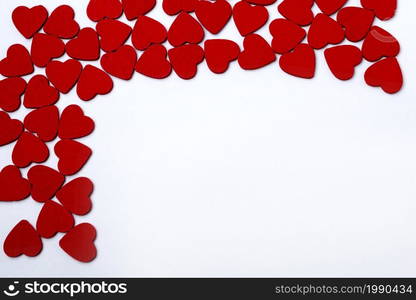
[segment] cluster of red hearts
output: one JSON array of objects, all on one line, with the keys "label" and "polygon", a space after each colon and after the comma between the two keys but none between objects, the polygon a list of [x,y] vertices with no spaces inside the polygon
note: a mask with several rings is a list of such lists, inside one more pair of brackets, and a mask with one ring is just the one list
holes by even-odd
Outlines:
[{"label": "cluster of red hearts", "polygon": [[[234,60],[245,70],[254,70],[273,63],[279,53],[279,65],[286,73],[303,78],[312,78],[315,73],[315,51],[344,41],[357,42],[364,40],[360,48],[353,45],[339,45],[326,48],[324,53],[328,66],[337,79],[347,80],[353,77],[355,67],[365,59],[373,63],[365,72],[365,81],[371,86],[381,87],[386,93],[396,93],[401,89],[403,80],[401,70],[396,57],[400,50],[399,42],[388,32],[373,24],[376,17],[382,21],[392,18],[396,9],[396,0],[361,0],[362,7],[346,6],[348,0],[284,0],[276,7],[283,18],[274,19],[268,27],[273,38],[270,44],[256,32],[268,22],[269,14],[265,6],[273,4],[277,0],[243,0],[232,5],[224,0],[163,0],[163,10],[175,18],[168,31],[160,22],[145,15],[155,7],[156,0],[90,0],[87,9],[88,18],[97,23],[94,29],[89,27],[81,29],[70,6],[64,5],[55,9],[51,14],[42,6],[16,8],[11,15],[15,26],[24,37],[32,40],[30,52],[20,44],[12,45],[7,52],[7,57],[0,61],[0,74],[8,78],[0,81],[0,138],[0,146],[15,142],[12,154],[13,165],[7,166],[0,171],[0,201],[19,201],[30,197],[43,204],[35,227],[25,220],[18,223],[9,234],[4,243],[4,251],[10,257],[38,255],[42,249],[42,238],[52,238],[59,232],[64,234],[59,243],[60,247],[73,258],[87,263],[97,257],[94,242],[97,230],[89,223],[75,224],[74,215],[86,215],[91,209],[92,181],[81,176],[66,183],[66,176],[76,175],[89,159],[92,153],[91,149],[77,140],[90,134],[94,128],[94,121],[85,115],[78,105],[70,105],[60,113],[55,105],[61,94],[66,94],[75,87],[80,99],[87,101],[110,92],[114,86],[111,76],[126,80],[131,79],[135,71],[151,78],[161,79],[170,75],[173,70],[180,78],[191,79],[196,75],[198,66],[204,59],[212,73],[224,73]],[[204,39],[204,29],[217,35],[232,18],[244,41],[242,51],[236,42],[223,39],[210,39],[199,45]],[[56,170],[42,164],[50,157],[47,143],[58,138],[54,151],[59,160]],[[9,113],[20,109],[22,98],[24,107],[31,109],[23,121],[10,118]],[[27,83],[22,77],[34,73],[34,65],[45,69],[45,75],[34,75]],[[134,27],[117,20],[124,13],[128,20],[136,20]],[[100,60],[102,70],[90,64],[83,65],[80,61],[93,61]],[[312,9],[315,2],[322,13],[314,15]],[[71,58],[66,61],[55,60],[66,53]],[[20,170],[29,167],[26,180]],[[166,40],[174,47],[168,50],[163,44]],[[130,36],[132,45],[125,45]],[[137,50],[142,53],[138,59]]]}]

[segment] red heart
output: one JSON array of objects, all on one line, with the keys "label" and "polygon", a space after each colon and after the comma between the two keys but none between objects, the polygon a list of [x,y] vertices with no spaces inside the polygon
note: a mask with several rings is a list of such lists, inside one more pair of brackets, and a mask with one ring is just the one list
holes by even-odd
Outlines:
[{"label": "red heart", "polygon": [[305,44],[299,44],[293,51],[289,53],[283,54],[280,58],[279,63],[282,70],[291,75],[303,78],[313,78],[315,73],[316,59],[314,50],[309,45]]},{"label": "red heart", "polygon": [[310,27],[308,34],[308,42],[310,46],[316,49],[320,49],[325,47],[329,44],[339,44],[344,40],[345,36],[344,31],[340,24],[328,16],[320,12],[314,19]]},{"label": "red heart", "polygon": [[333,14],[343,7],[348,0],[315,0],[315,1],[319,8],[324,14],[331,15]]},{"label": "red heart", "polygon": [[365,8],[369,9],[374,10],[375,14],[379,19],[384,21],[392,18],[395,14],[395,12],[397,8],[397,0],[361,0],[361,5]]},{"label": "red heart", "polygon": [[70,231],[73,227],[75,222],[74,218],[64,207],[57,203],[51,200],[47,200],[44,205],[42,209],[39,214],[36,225],[36,228],[40,236],[47,238],[51,238],[59,232],[64,233]]},{"label": "red heart", "polygon": [[52,199],[65,181],[65,177],[55,170],[49,167],[41,165],[36,165],[29,169],[27,176],[32,188],[31,195],[34,200],[38,202],[45,202]]},{"label": "red heart", "polygon": [[101,70],[91,65],[87,65],[83,70],[77,85],[77,93],[80,98],[85,101],[91,100],[99,94],[102,95],[108,94],[112,90],[113,86],[113,82],[109,75]]},{"label": "red heart", "polygon": [[116,19],[120,17],[123,11],[121,3],[117,0],[90,0],[90,1],[87,7],[87,14],[90,19],[95,22],[99,21],[105,18],[112,19]]},{"label": "red heart", "polygon": [[73,175],[79,171],[86,163],[89,159],[92,153],[90,148],[78,142],[71,140],[61,140],[55,145],[54,149],[55,153],[59,159],[58,164],[58,168],[61,173],[66,176]]},{"label": "red heart", "polygon": [[55,104],[59,98],[59,93],[54,87],[50,86],[48,79],[42,75],[36,75],[31,78],[27,85],[23,103],[26,108],[39,108],[41,107]]},{"label": "red heart", "polygon": [[244,49],[240,54],[238,58],[238,62],[241,68],[248,70],[252,70],[260,68],[265,66],[275,61],[276,59],[275,53],[265,39],[259,35],[255,34],[251,34],[246,36],[243,43]]},{"label": "red heart", "polygon": [[306,31],[302,28],[296,24],[291,21],[284,19],[276,19],[270,24],[269,29],[270,32],[273,37],[272,43],[272,47],[275,52],[281,54],[286,53],[290,51],[303,41],[306,35]]},{"label": "red heart", "polygon": [[29,181],[21,176],[20,170],[16,166],[10,165],[3,168],[0,173],[0,201],[19,201],[25,199],[30,195],[31,187]]},{"label": "red heart", "polygon": [[21,96],[24,92],[26,88],[26,81],[19,77],[15,78],[7,78],[0,81],[0,108],[8,112],[12,112],[17,110],[20,106],[21,102]]},{"label": "red heart", "polygon": [[74,139],[84,137],[92,133],[95,127],[94,122],[90,117],[85,116],[83,110],[77,105],[69,105],[63,110],[59,124],[59,132],[58,134],[61,139]]},{"label": "red heart", "polygon": [[172,45],[176,47],[182,45],[186,43],[197,44],[203,40],[204,36],[204,31],[200,24],[191,16],[185,12],[181,12],[176,18],[171,25],[168,32],[168,40]]},{"label": "red heart", "polygon": [[75,259],[81,262],[89,262],[95,259],[97,252],[94,242],[96,238],[96,230],[91,224],[87,223],[83,223],[76,226],[70,231],[63,236],[59,243],[60,247],[70,256]]},{"label": "red heart", "polygon": [[353,42],[357,42],[363,39],[367,34],[374,20],[374,14],[372,11],[358,7],[345,7],[339,11],[337,17],[337,21],[345,28],[345,32],[347,39]]},{"label": "red heart", "polygon": [[312,22],[313,18],[312,5],[313,7],[314,1],[312,0],[285,0],[278,6],[278,10],[280,14],[291,21],[292,21],[299,25],[304,26],[308,25]]},{"label": "red heart", "polygon": [[55,139],[57,135],[59,119],[59,112],[57,106],[47,106],[35,110],[26,115],[24,121],[24,125],[27,130],[37,135],[42,141],[47,142],[51,141]]},{"label": "red heart", "polygon": [[163,0],[162,5],[162,7],[166,14],[171,15],[175,15],[179,13],[180,12],[191,12],[195,11],[197,5],[199,0]]},{"label": "red heart", "polygon": [[252,4],[261,5],[265,6],[270,5],[276,2],[278,0],[244,0]]},{"label": "red heart", "polygon": [[116,50],[120,48],[126,42],[130,35],[132,30],[129,26],[117,20],[106,19],[101,21],[97,23],[96,28],[97,32],[100,37],[100,45],[103,50],[107,52],[111,52]]},{"label": "red heart", "polygon": [[0,61],[0,74],[7,77],[11,77],[22,76],[27,75],[33,73],[34,69],[32,61],[29,53],[25,47],[19,44],[14,44],[8,48],[7,57]]},{"label": "red heart", "polygon": [[69,41],[66,45],[66,51],[69,56],[75,59],[80,60],[97,60],[100,55],[100,49],[98,37],[97,32],[93,29],[88,27],[81,30],[76,38]]},{"label": "red heart", "polygon": [[146,76],[157,79],[161,79],[165,78],[171,74],[172,66],[166,58],[167,54],[166,48],[162,45],[155,44],[151,46],[146,50],[144,52],[140,57],[136,65],[136,71]]},{"label": "red heart", "polygon": [[65,5],[61,5],[54,10],[51,14],[46,23],[44,27],[44,31],[49,34],[56,36],[60,38],[69,39],[75,37],[78,33],[80,29],[79,25],[74,19],[75,15],[74,11],[71,6]]},{"label": "red heart", "polygon": [[362,62],[362,54],[359,48],[351,45],[342,45],[326,49],[324,53],[328,65],[331,71],[335,77],[341,80],[348,80],[352,78],[354,74],[356,66]]},{"label": "red heart", "polygon": [[30,38],[37,32],[41,29],[45,22],[48,17],[48,13],[45,7],[40,5],[29,8],[24,6],[20,6],[14,9],[12,15],[12,19],[15,26],[22,35],[26,38]]},{"label": "red heart", "polygon": [[120,47],[117,51],[103,55],[100,62],[103,69],[108,73],[112,75],[121,79],[128,80],[132,78],[132,77],[137,59],[137,55],[136,51],[133,47],[128,45],[123,45],[125,46]]},{"label": "red heart", "polygon": [[200,0],[197,5],[195,12],[196,16],[201,24],[210,32],[214,34],[218,33],[222,30],[229,20],[231,16],[232,12],[232,7],[227,1],[223,0],[217,0],[214,2],[204,0]]},{"label": "red heart", "polygon": [[383,57],[390,57],[397,56],[400,51],[400,45],[396,38],[388,32],[381,28],[377,26],[373,26],[363,43],[362,48],[363,57],[369,61],[376,61]]},{"label": "red heart", "polygon": [[28,132],[23,132],[17,141],[13,149],[12,156],[12,160],[15,165],[20,168],[24,168],[28,166],[34,162],[41,163],[47,160],[49,156],[49,152],[48,148],[42,140],[32,134]]},{"label": "red heart", "polygon": [[365,75],[365,80],[368,85],[375,87],[380,87],[387,93],[394,94],[401,90],[403,83],[403,78],[401,69],[399,63],[395,57],[391,57],[382,60],[375,63],[366,70]]},{"label": "red heart", "polygon": [[91,211],[92,203],[90,197],[92,193],[94,188],[93,184],[91,180],[85,177],[81,177],[74,179],[66,184],[57,192],[56,197],[68,211],[76,215],[80,215],[82,216],[87,214]]},{"label": "red heart", "polygon": [[172,65],[173,69],[178,76],[183,79],[190,79],[194,77],[197,72],[197,68],[198,64],[202,62],[204,58],[204,52],[202,48],[198,45],[192,44],[188,44],[179,47],[171,48],[168,52],[169,59]]},{"label": "red heart", "polygon": [[35,65],[39,67],[45,67],[52,58],[56,58],[62,56],[65,52],[65,44],[58,38],[54,36],[46,34],[40,33],[36,33],[33,38],[31,49],[31,54],[32,60]]},{"label": "red heart", "polygon": [[2,111],[0,111],[0,146],[2,146],[10,143],[18,139],[23,130],[23,125],[20,121],[15,119],[11,119],[7,113]]},{"label": "red heart", "polygon": [[122,5],[127,19],[130,20],[136,19],[138,17],[144,15],[149,12],[154,8],[156,4],[156,0],[122,0]]},{"label": "red heart", "polygon": [[267,21],[269,17],[268,11],[265,7],[261,6],[253,6],[248,3],[244,1],[240,1],[235,4],[232,10],[233,18],[235,24],[239,32],[243,37],[249,34],[254,32],[262,27]]},{"label": "red heart", "polygon": [[133,29],[132,38],[132,42],[135,48],[139,50],[146,50],[150,45],[155,44],[160,44],[164,42],[167,38],[167,32],[165,28],[162,24],[155,20],[146,16],[140,16],[137,20],[135,25]]},{"label": "red heart", "polygon": [[22,220],[16,225],[8,235],[4,243],[3,248],[7,256],[12,257],[17,257],[24,254],[25,255],[31,257],[37,256],[41,251],[42,249],[42,242],[38,234],[31,224],[26,220]]},{"label": "red heart", "polygon": [[238,58],[240,51],[239,45],[230,40],[220,39],[214,39],[210,40],[206,40],[204,44],[204,48],[206,61],[208,66],[211,71],[218,74],[223,73],[228,69],[230,63]]},{"label": "red heart", "polygon": [[64,62],[57,61],[53,61],[48,64],[46,68],[46,75],[49,80],[55,87],[60,92],[65,94],[69,92],[74,86],[78,80],[82,71],[82,67],[81,63],[74,59],[70,59]]}]

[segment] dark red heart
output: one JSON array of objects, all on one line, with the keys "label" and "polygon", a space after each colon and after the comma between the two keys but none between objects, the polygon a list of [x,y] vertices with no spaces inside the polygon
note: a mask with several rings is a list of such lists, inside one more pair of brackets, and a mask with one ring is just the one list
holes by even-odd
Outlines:
[{"label": "dark red heart", "polygon": [[244,0],[252,4],[261,5],[265,6],[270,5],[276,2],[278,0]]},{"label": "dark red heart", "polygon": [[358,7],[345,7],[339,11],[337,17],[337,21],[345,28],[345,32],[347,39],[353,42],[357,42],[363,39],[367,35],[374,20],[374,14],[372,11]]},{"label": "dark red heart", "polygon": [[65,177],[57,171],[49,167],[42,165],[37,165],[30,168],[27,175],[32,188],[31,195],[34,200],[38,202],[45,202],[52,199],[63,184],[65,180]]},{"label": "dark red heart", "polygon": [[39,235],[30,223],[26,220],[22,220],[14,227],[8,235],[4,243],[3,248],[7,256],[12,257],[17,257],[21,255],[25,255],[31,257],[37,256],[42,250],[42,242]]},{"label": "dark red heart", "polygon": [[79,171],[86,163],[89,159],[92,153],[91,149],[83,144],[72,140],[61,140],[55,145],[54,149],[55,153],[59,159],[58,164],[58,168],[61,174],[66,176],[73,175]]},{"label": "dark red heart", "polygon": [[380,87],[387,93],[392,94],[396,93],[401,90],[403,83],[403,78],[401,69],[399,63],[395,57],[390,57],[377,62],[370,66],[365,73],[365,80],[368,85],[375,87]]},{"label": "dark red heart", "polygon": [[46,75],[49,80],[59,92],[66,94],[74,87],[80,76],[82,69],[81,63],[74,59],[70,59],[64,62],[57,61],[53,61],[48,64],[46,68]]},{"label": "dark red heart", "polygon": [[15,26],[22,35],[26,38],[30,38],[37,32],[41,29],[45,22],[48,17],[48,13],[45,7],[40,5],[30,8],[23,6],[19,6],[15,8],[12,14],[12,19]]},{"label": "dark red heart", "polygon": [[397,56],[400,51],[400,45],[396,38],[389,33],[385,30],[377,26],[373,26],[369,33],[365,39],[362,46],[362,53],[364,58],[369,61],[376,61],[383,57],[390,57]]},{"label": "dark red heart", "polygon": [[132,30],[131,27],[124,23],[117,20],[106,19],[97,23],[96,28],[97,32],[100,37],[100,45],[103,50],[107,52],[111,52],[116,50],[120,48],[126,42],[130,35]]},{"label": "dark red heart", "polygon": [[163,0],[162,5],[163,10],[169,15],[175,15],[181,12],[191,12],[195,11],[197,5],[199,0]]},{"label": "dark red heart", "polygon": [[87,9],[87,14],[90,19],[95,22],[99,21],[105,18],[112,19],[116,19],[120,17],[123,11],[121,3],[117,0],[90,0]]},{"label": "dark red heart", "polygon": [[310,46],[316,49],[320,49],[325,47],[329,44],[338,44],[342,42],[345,38],[345,34],[343,29],[340,24],[328,16],[320,12],[314,19],[310,27],[308,34],[308,42]]},{"label": "dark red heart", "polygon": [[14,78],[7,78],[0,81],[0,108],[8,112],[12,112],[17,110],[21,104],[21,96],[24,92],[26,88],[26,81],[19,77]]},{"label": "dark red heart", "polygon": [[218,74],[224,73],[228,68],[230,63],[238,58],[240,51],[239,45],[230,40],[220,39],[213,39],[211,40],[206,40],[204,44],[205,58],[208,66],[211,71]]},{"label": "dark red heart", "polygon": [[144,15],[149,12],[154,8],[156,4],[156,0],[122,0],[122,3],[123,9],[127,19],[130,20],[136,19],[138,17]]},{"label": "dark red heart", "polygon": [[45,67],[49,62],[52,58],[56,58],[62,56],[65,52],[65,44],[58,38],[54,36],[46,34],[40,33],[36,33],[33,38],[31,49],[31,54],[32,60],[35,65],[39,67]]},{"label": "dark red heart", "polygon": [[176,47],[182,45],[186,43],[197,44],[203,40],[204,36],[204,31],[200,24],[191,16],[185,12],[181,12],[176,18],[171,25],[168,32],[168,40],[172,45]]},{"label": "dark red heart", "polygon": [[314,50],[309,45],[305,44],[299,44],[293,51],[289,53],[284,54],[280,57],[279,64],[282,70],[291,75],[298,77],[305,78],[309,79],[314,77],[316,64],[316,59]]},{"label": "dark red heart", "polygon": [[190,79],[194,77],[197,72],[197,68],[198,64],[202,62],[204,58],[204,52],[202,48],[198,45],[192,44],[188,44],[179,47],[171,48],[168,52],[169,59],[172,65],[173,69],[178,76],[183,79]]},{"label": "dark red heart", "polygon": [[91,224],[87,223],[83,223],[76,226],[70,231],[63,236],[59,243],[60,247],[70,256],[75,259],[81,262],[89,262],[95,259],[97,252],[94,242],[96,238],[96,230]]},{"label": "dark red heart", "polygon": [[354,74],[356,66],[362,62],[362,54],[359,48],[355,46],[351,45],[342,45],[326,49],[324,53],[328,65],[331,71],[335,77],[341,80],[348,80],[352,78]]},{"label": "dark red heart", "polygon": [[2,111],[0,111],[0,146],[2,146],[10,143],[18,139],[23,130],[23,125],[20,121],[15,119],[11,119],[7,113]]},{"label": "dark red heart", "polygon": [[81,177],[74,179],[66,184],[57,192],[56,197],[68,211],[76,215],[80,215],[82,216],[88,214],[91,210],[92,206],[92,202],[90,198],[94,188],[93,184],[91,180],[85,177]]},{"label": "dark red heart", "polygon": [[232,10],[233,18],[235,24],[239,32],[243,36],[245,36],[256,31],[262,27],[267,21],[269,16],[268,12],[266,8],[262,6],[253,6],[248,3],[244,1],[238,1],[234,6]]},{"label": "dark red heart", "polygon": [[39,108],[41,107],[55,104],[59,98],[59,93],[54,87],[50,86],[48,79],[42,75],[36,75],[31,78],[27,85],[23,103],[26,108]]},{"label": "dark red heart", "polygon": [[100,62],[103,69],[108,73],[120,79],[127,80],[131,79],[134,71],[137,59],[137,55],[136,51],[133,47],[128,45],[123,45],[125,46],[120,47],[117,51],[103,55]]},{"label": "dark red heart", "polygon": [[315,0],[315,1],[319,8],[324,14],[331,15],[333,14],[342,8],[348,0]]},{"label": "dark red heart", "polygon": [[56,36],[60,38],[69,39],[75,37],[78,33],[80,29],[79,25],[74,19],[75,15],[74,11],[71,6],[65,5],[61,5],[54,10],[51,14],[46,23],[44,27],[44,31],[49,34]]},{"label": "dark red heart", "polygon": [[365,8],[373,10],[375,14],[379,19],[384,21],[392,18],[395,14],[397,7],[397,0],[361,0],[361,5]]},{"label": "dark red heart", "polygon": [[59,119],[59,112],[57,106],[47,106],[32,111],[28,114],[26,116],[24,120],[24,125],[27,130],[37,135],[42,141],[47,142],[51,141],[55,139],[57,135]]},{"label": "dark red heart", "polygon": [[51,238],[59,232],[64,233],[70,231],[74,226],[75,221],[73,216],[61,205],[51,200],[47,200],[43,206],[39,214],[36,225],[37,232],[44,238]]},{"label": "dark red heart", "polygon": [[69,56],[75,59],[80,60],[97,60],[100,55],[100,49],[98,37],[97,32],[93,29],[88,27],[81,30],[76,38],[69,41],[66,45],[66,51]]},{"label": "dark red heart", "polygon": [[314,16],[312,11],[312,7],[315,1],[311,0],[284,0],[280,5],[279,3],[278,9],[279,13],[287,19],[294,22],[299,25],[304,26],[309,25],[312,21]]},{"label": "dark red heart", "polygon": [[216,34],[220,32],[228,22],[231,16],[232,12],[232,7],[227,1],[223,0],[216,0],[215,2],[211,2],[206,0],[202,0],[197,3],[195,13],[197,18],[202,25],[211,33]]},{"label": "dark red heart", "polygon": [[161,79],[165,78],[171,74],[172,67],[170,63],[166,58],[167,56],[167,52],[166,48],[162,45],[155,44],[151,46],[146,50],[142,54],[137,62],[136,67],[136,71],[146,76],[157,79]]},{"label": "dark red heart", "polygon": [[252,70],[260,68],[265,66],[275,61],[276,60],[276,56],[273,50],[264,38],[259,35],[255,34],[251,34],[246,36],[243,43],[244,49],[240,54],[238,58],[238,62],[241,68],[248,70]]},{"label": "dark red heart", "polygon": [[272,47],[275,52],[281,54],[286,53],[292,50],[299,44],[303,41],[306,35],[306,31],[301,27],[293,22],[285,19],[276,19],[270,24],[269,29],[270,32],[273,37],[272,43]]},{"label": "dark red heart", "polygon": [[84,115],[83,109],[77,105],[69,105],[63,110],[59,124],[59,129],[58,134],[61,139],[75,139],[87,136],[93,132],[95,126],[93,120],[89,117]]},{"label": "dark red heart", "polygon": [[133,29],[132,38],[132,42],[134,47],[139,50],[146,50],[150,45],[155,44],[160,44],[164,42],[167,38],[167,32],[165,27],[159,22],[153,19],[146,16],[139,16]]},{"label": "dark red heart", "polygon": [[41,163],[47,160],[49,156],[49,152],[48,148],[42,140],[32,134],[28,132],[23,132],[17,141],[13,149],[12,156],[12,160],[15,165],[20,168],[24,168],[28,166],[33,162],[37,163]]},{"label": "dark red heart", "polygon": [[10,165],[3,168],[0,173],[0,201],[19,201],[27,198],[30,194],[31,190],[31,186],[28,180],[22,177],[20,170],[16,166]]},{"label": "dark red heart", "polygon": [[83,70],[77,85],[77,93],[80,98],[85,101],[88,101],[94,98],[98,95],[103,95],[107,94],[112,90],[113,86],[113,82],[109,75],[101,70],[91,65],[87,65]]},{"label": "dark red heart", "polygon": [[34,69],[32,60],[29,53],[25,47],[19,44],[14,44],[8,48],[7,57],[0,61],[0,74],[6,77],[14,77],[27,75],[33,73]]}]

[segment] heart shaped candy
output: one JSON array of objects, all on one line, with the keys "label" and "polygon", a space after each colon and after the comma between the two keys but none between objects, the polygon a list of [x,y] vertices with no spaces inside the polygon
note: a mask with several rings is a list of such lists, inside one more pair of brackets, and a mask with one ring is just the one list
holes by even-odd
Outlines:
[{"label": "heart shaped candy", "polygon": [[238,62],[241,68],[245,70],[252,70],[260,68],[265,66],[275,61],[276,57],[275,53],[265,39],[259,35],[255,34],[251,34],[246,36],[243,43],[244,49],[240,54],[238,58]]},{"label": "heart shaped candy", "polygon": [[58,134],[61,139],[75,139],[79,138],[84,137],[92,133],[95,127],[94,122],[90,117],[85,116],[83,110],[77,105],[70,105],[63,110],[59,124],[59,132]]},{"label": "heart shaped candy", "polygon": [[77,93],[80,98],[85,101],[88,101],[96,97],[98,94],[103,95],[108,94],[112,90],[113,86],[113,82],[109,75],[101,70],[91,65],[87,65],[83,70],[77,85]]},{"label": "heart shaped candy", "polygon": [[58,38],[54,36],[46,34],[40,33],[36,33],[33,38],[31,49],[31,54],[32,60],[35,65],[39,67],[45,67],[52,58],[56,58],[62,56],[65,52],[65,44]]},{"label": "heart shaped candy", "polygon": [[24,168],[28,166],[34,162],[41,163],[47,160],[49,156],[49,151],[47,147],[44,142],[37,137],[32,134],[28,132],[23,132],[17,141],[13,149],[12,156],[12,160],[15,165],[20,168]]},{"label": "heart shaped candy", "polygon": [[197,68],[198,64],[202,62],[204,58],[204,52],[202,48],[198,45],[192,44],[188,44],[179,47],[171,48],[168,52],[169,59],[172,65],[173,69],[178,76],[183,79],[190,79],[194,77],[197,72]]},{"label": "heart shaped candy", "polygon": [[32,188],[31,195],[34,200],[38,202],[45,202],[52,199],[63,184],[65,180],[65,177],[57,171],[49,167],[41,165],[37,165],[30,168],[27,176]]},{"label": "heart shaped candy", "polygon": [[70,6],[66,5],[61,5],[56,8],[51,14],[46,23],[44,27],[44,31],[49,34],[55,36],[59,38],[69,39],[75,37],[78,33],[80,29],[79,24],[74,20],[75,14],[74,10]]},{"label": "heart shaped candy", "polygon": [[36,225],[36,228],[39,235],[45,238],[51,238],[59,232],[64,233],[70,231],[73,227],[75,222],[74,218],[64,207],[57,203],[51,200],[47,200],[43,206],[39,214]]},{"label": "heart shaped candy", "polygon": [[401,69],[399,63],[395,57],[391,57],[379,61],[375,63],[368,68],[365,73],[365,80],[368,85],[375,87],[380,87],[387,93],[392,94],[396,93],[400,91],[403,85],[403,77]]},{"label": "heart shaped candy", "polygon": [[81,63],[74,59],[70,59],[64,62],[57,61],[53,61],[48,64],[46,68],[46,75],[49,80],[59,92],[66,94],[74,87],[80,76],[82,69]]},{"label": "heart shaped candy", "polygon": [[273,38],[272,43],[272,47],[275,52],[281,54],[286,53],[290,51],[303,41],[306,35],[306,31],[301,27],[293,22],[285,19],[275,19],[269,26],[269,30]]},{"label": "heart shaped candy", "polygon": [[176,18],[171,25],[168,32],[168,40],[172,45],[176,47],[182,45],[186,43],[197,44],[201,42],[204,37],[204,33],[203,29],[199,23],[191,16],[188,13],[182,12]]},{"label": "heart shaped candy", "polygon": [[282,70],[289,74],[297,77],[309,79],[314,77],[316,64],[316,59],[314,50],[309,45],[305,44],[300,44],[291,52],[284,54],[280,57],[279,64]]},{"label": "heart shaped candy", "polygon": [[207,30],[213,34],[217,34],[222,30],[229,20],[231,16],[232,12],[232,7],[227,1],[223,0],[216,0],[215,2],[211,2],[206,0],[201,0],[197,4],[195,12],[196,16],[199,21]]},{"label": "heart shaped candy", "polygon": [[208,66],[211,71],[218,74],[224,73],[228,68],[230,63],[238,58],[240,51],[239,45],[230,40],[220,39],[213,39],[211,40],[206,40],[204,44],[205,58]]},{"label": "heart shaped candy", "polygon": [[17,257],[21,255],[25,255],[31,257],[37,256],[42,250],[42,242],[39,235],[30,223],[26,220],[22,220],[14,227],[8,235],[4,243],[3,248],[7,256],[12,257]]},{"label": "heart shaped candy", "polygon": [[76,226],[70,231],[63,236],[59,243],[60,247],[70,256],[75,259],[81,262],[89,262],[95,259],[97,252],[94,242],[96,238],[96,230],[91,224],[87,223],[83,223]]},{"label": "heart shaped candy", "polygon": [[232,10],[233,18],[235,24],[239,32],[243,36],[245,36],[256,31],[262,27],[267,21],[269,16],[268,12],[266,8],[262,6],[253,6],[248,3],[244,1],[240,1],[235,4]]},{"label": "heart shaped candy", "polygon": [[41,29],[45,22],[48,17],[48,13],[45,7],[40,5],[30,8],[23,6],[19,6],[15,8],[12,14],[12,19],[15,26],[22,35],[26,38],[30,38]]},{"label": "heart shaped candy", "polygon": [[22,177],[20,170],[16,166],[10,165],[3,168],[0,173],[0,201],[19,201],[27,198],[30,194],[31,190],[31,186],[28,180]]},{"label": "heart shaped candy", "polygon": [[25,47],[19,44],[14,44],[8,48],[7,57],[0,61],[0,74],[6,77],[14,77],[27,75],[33,73],[34,69],[32,61],[29,53]]},{"label": "heart shaped candy", "polygon": [[61,174],[66,176],[73,175],[79,171],[86,163],[89,159],[92,153],[91,149],[83,144],[72,140],[61,140],[55,145],[54,149],[55,153],[59,159],[58,164],[58,168]]},{"label": "heart shaped candy", "polygon": [[15,119],[11,119],[7,113],[2,111],[0,111],[0,146],[2,146],[10,143],[18,139],[23,130],[23,125],[20,121]]},{"label": "heart shaped candy", "polygon": [[140,16],[137,20],[133,30],[132,37],[132,42],[134,47],[139,50],[146,50],[150,45],[155,44],[160,44],[164,42],[167,38],[167,33],[166,29],[162,24],[155,20],[146,16]]},{"label": "heart shaped candy", "polygon": [[136,68],[135,68],[137,72],[149,77],[157,79],[161,79],[165,78],[171,74],[172,67],[170,63],[167,59],[167,52],[166,48],[162,45],[155,44],[151,46],[146,50],[142,54],[136,64]]},{"label": "heart shaped candy", "polygon": [[24,92],[26,88],[26,81],[19,77],[14,78],[7,78],[0,81],[0,108],[8,112],[12,112],[17,110],[21,104],[21,96]]},{"label": "heart shaped candy", "polygon": [[66,184],[57,192],[56,196],[57,198],[67,210],[73,214],[82,216],[88,214],[91,210],[92,206],[92,202],[90,198],[94,188],[93,184],[91,180],[85,177],[81,177],[74,179]]},{"label": "heart shaped candy", "polygon": [[328,16],[324,14],[320,13],[314,19],[310,27],[308,34],[308,44],[312,47],[316,49],[320,49],[325,47],[329,44],[339,44],[344,40],[345,36],[344,31],[340,24]]},{"label": "heart shaped candy", "polygon": [[69,41],[66,45],[66,51],[69,56],[75,59],[80,60],[97,60],[100,55],[100,49],[98,37],[97,33],[93,28],[88,27],[82,29],[79,33],[77,37]]},{"label": "heart shaped candy", "polygon": [[352,78],[354,74],[356,66],[362,62],[362,54],[359,48],[355,46],[351,45],[342,45],[326,49],[324,53],[328,65],[331,71],[335,77],[341,80],[348,80]]},{"label": "heart shaped candy", "polygon": [[103,55],[100,62],[103,69],[108,73],[120,79],[127,80],[131,79],[134,71],[137,59],[137,55],[136,51],[133,47],[128,45],[123,45],[125,46],[120,47],[117,51]]},{"label": "heart shaped candy", "polygon": [[41,107],[55,104],[59,98],[59,93],[54,87],[50,86],[48,79],[42,75],[36,75],[31,78],[27,85],[23,103],[26,108],[39,108]]},{"label": "heart shaped candy", "polygon": [[122,0],[122,4],[125,15],[128,20],[132,20],[137,18],[140,16],[144,15],[149,12],[154,8],[156,4],[156,0]]},{"label": "heart shaped candy", "polygon": [[116,50],[120,48],[126,42],[130,35],[132,30],[128,25],[121,22],[117,20],[106,19],[97,23],[96,28],[97,32],[100,37],[100,45],[103,50],[107,52],[111,52]]},{"label": "heart shaped candy", "polygon": [[400,45],[396,38],[388,32],[381,28],[377,26],[373,26],[364,41],[362,47],[362,53],[364,58],[369,61],[376,61],[383,57],[393,57],[398,55],[400,51]]},{"label": "heart shaped candy", "polygon": [[90,0],[87,9],[87,15],[92,21],[97,22],[105,18],[112,19],[116,19],[120,17],[123,11],[121,3],[117,0]]}]

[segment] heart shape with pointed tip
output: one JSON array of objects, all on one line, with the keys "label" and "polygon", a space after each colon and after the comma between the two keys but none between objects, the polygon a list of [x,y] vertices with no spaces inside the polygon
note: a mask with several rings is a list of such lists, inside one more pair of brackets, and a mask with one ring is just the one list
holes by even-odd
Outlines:
[{"label": "heart shape with pointed tip", "polygon": [[61,140],[55,145],[54,150],[59,160],[58,163],[58,169],[60,173],[66,176],[73,175],[80,171],[89,159],[92,153],[91,149],[85,145],[76,141],[70,140],[64,139],[66,140]]},{"label": "heart shape with pointed tip", "polygon": [[167,59],[167,52],[166,48],[162,45],[155,44],[151,46],[146,50],[144,52],[140,57],[136,64],[135,70],[139,73],[149,77],[157,79],[161,79],[165,78],[171,74],[172,67],[170,63]]},{"label": "heart shape with pointed tip", "polygon": [[42,242],[39,235],[31,224],[26,220],[22,220],[12,229],[6,238],[3,247],[5,253],[10,257],[17,257],[21,255],[25,255],[31,257],[37,256],[42,250]]},{"label": "heart shape with pointed tip", "polygon": [[91,224],[87,223],[83,223],[76,226],[63,236],[59,242],[60,247],[69,255],[75,259],[81,262],[89,262],[93,260],[96,256],[97,252],[94,242],[96,238],[96,229]]},{"label": "heart shape with pointed tip", "polygon": [[36,227],[37,231],[41,237],[46,238],[51,238],[55,236],[59,232],[64,233],[70,231],[74,226],[75,221],[73,216],[61,205],[51,200],[47,200],[44,204],[40,212],[37,220]]},{"label": "heart shape with pointed tip", "polygon": [[0,201],[18,201],[26,199],[30,194],[31,190],[31,186],[28,180],[22,177],[20,170],[15,165],[10,165],[3,168],[0,172]]},{"label": "heart shape with pointed tip", "polygon": [[76,215],[85,215],[90,212],[92,207],[92,203],[90,197],[93,191],[94,186],[91,180],[85,177],[79,177],[67,183],[57,192],[56,197],[68,211]]},{"label": "heart shape with pointed tip", "polygon": [[38,202],[45,202],[52,199],[63,184],[65,180],[65,177],[57,171],[49,167],[41,165],[37,165],[30,168],[27,175],[32,188],[31,195],[34,200]]}]

